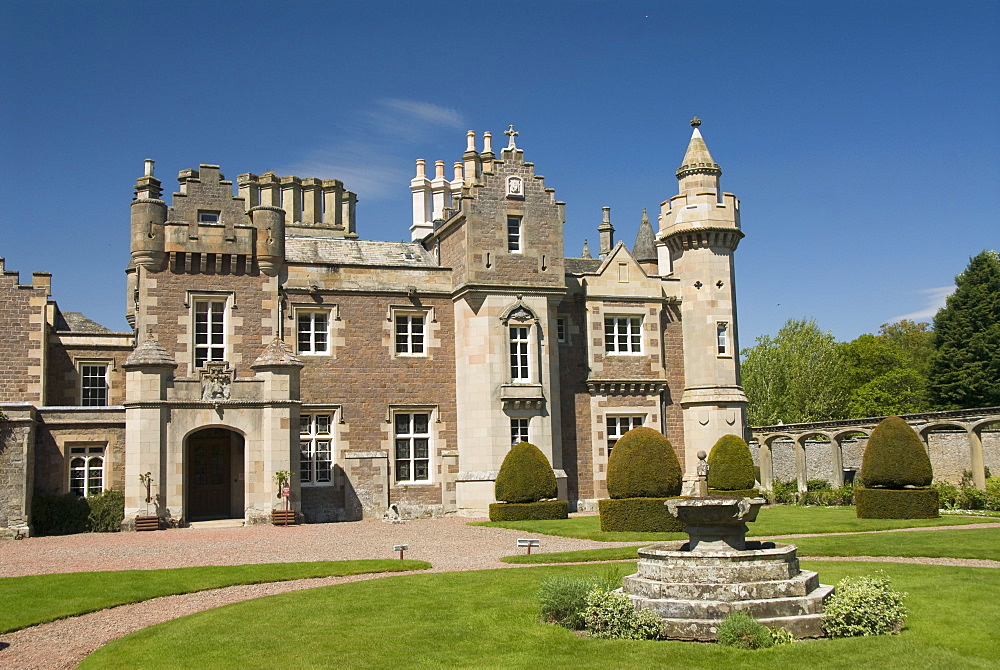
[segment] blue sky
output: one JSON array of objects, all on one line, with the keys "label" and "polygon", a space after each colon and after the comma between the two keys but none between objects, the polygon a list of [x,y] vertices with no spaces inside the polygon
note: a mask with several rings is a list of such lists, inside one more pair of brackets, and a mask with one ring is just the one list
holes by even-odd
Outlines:
[{"label": "blue sky", "polygon": [[53,272],[53,296],[65,311],[81,311],[110,328],[124,330],[124,268],[128,261],[129,201],[144,158],[153,158],[167,193],[176,190],[176,172],[203,163],[219,163],[228,179],[247,172],[341,179],[359,195],[358,232],[364,239],[407,240],[411,213],[408,185],[415,159],[456,161],[465,147],[465,130],[492,131],[500,147],[508,123],[519,131],[518,144],[567,207],[566,253],[577,256],[586,237],[595,250],[602,206],[610,206],[617,237],[632,245],[644,206],[653,214],[677,190],[675,174],[690,135],[689,119],[696,114],[714,159],[723,166],[723,188],[741,197],[744,233],[736,259],[741,346],[751,346],[758,335],[775,333],[788,318],[812,317],[843,341],[904,315],[928,320],[972,255],[1000,245],[1000,60],[997,43],[1000,3],[962,1],[744,2],[321,2],[85,3],[6,0],[0,5],[0,255],[27,282],[32,271]]}]

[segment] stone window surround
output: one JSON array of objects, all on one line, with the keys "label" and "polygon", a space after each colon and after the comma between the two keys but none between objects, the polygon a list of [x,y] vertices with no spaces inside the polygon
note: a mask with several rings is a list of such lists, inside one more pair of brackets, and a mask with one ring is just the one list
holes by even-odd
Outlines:
[{"label": "stone window surround", "polygon": [[[295,329],[295,350],[298,355],[311,356],[332,356],[332,321],[336,318],[332,308],[309,305],[293,305]],[[300,316],[322,314],[326,317],[324,350],[316,350],[315,334],[319,331],[315,331],[315,317],[310,318],[310,325],[314,327],[309,331],[312,336],[310,340],[310,349],[304,349],[300,346],[301,342],[300,337]]]},{"label": "stone window surround", "polygon": [[[435,445],[437,441],[437,424],[440,424],[439,410],[437,405],[430,405],[392,404],[389,408],[386,418],[388,438],[386,442],[387,453],[390,457],[393,470],[391,478],[392,485],[399,486],[425,486],[434,483],[435,455]],[[396,457],[396,442],[397,436],[395,423],[397,414],[428,414],[428,456],[427,479],[416,480],[411,478],[406,480],[399,480],[395,479]],[[411,441],[411,452],[410,462],[414,460]],[[411,432],[410,437],[414,437]]]},{"label": "stone window surround", "polygon": [[[82,470],[83,474],[82,484],[83,488],[82,496],[87,497],[106,490],[107,477],[106,473],[107,459],[107,442],[70,442],[65,445],[65,450],[67,466],[67,492],[75,492],[73,483],[74,477],[74,472]],[[91,461],[98,458],[102,461],[99,466],[100,480],[99,490],[92,490],[90,483],[91,471],[99,469],[91,466]],[[84,459],[83,467],[77,467],[72,464],[78,459]]]},{"label": "stone window surround", "polygon": [[511,435],[511,444],[512,446],[522,442],[530,442],[530,434],[529,430],[530,422],[530,417],[510,417]]},{"label": "stone window surround", "polygon": [[[77,392],[78,404],[81,406],[109,406],[111,387],[109,373],[114,370],[114,359],[74,358],[74,365],[76,369],[78,377]],[[86,378],[84,374],[84,366],[96,367],[104,366],[104,403],[85,403],[84,392],[84,385]]]},{"label": "stone window surround", "polygon": [[524,252],[523,218],[521,215],[507,214],[507,253],[520,254]]},{"label": "stone window surround", "polygon": [[[385,318],[387,337],[383,342],[389,347],[390,354],[394,357],[405,358],[430,358],[432,349],[441,346],[438,330],[438,322],[436,316],[436,308],[432,305],[412,304],[392,304],[388,305]],[[396,316],[424,316],[423,353],[397,353],[396,348]]]},{"label": "stone window surround", "polygon": [[717,358],[732,358],[731,345],[729,335],[729,322],[720,320],[716,322],[717,328]]},{"label": "stone window surround", "polygon": [[223,354],[221,359],[209,359],[213,360],[230,360],[231,326],[231,312],[237,308],[234,291],[188,290],[184,305],[190,309],[190,328],[188,336],[190,347],[190,362],[192,371],[203,369],[196,365],[197,357],[197,310],[199,304],[207,302],[224,302],[222,331],[223,337]]},{"label": "stone window surround", "polygon": [[[314,481],[303,481],[300,474],[300,483],[302,487],[312,488],[329,487],[334,485],[334,467],[336,460],[337,430],[335,426],[343,423],[341,415],[341,407],[337,405],[319,405],[315,406],[304,407],[300,415],[300,430],[299,437],[300,443],[307,440],[311,442],[310,447],[310,472],[315,474],[316,456],[315,444],[318,438],[323,439],[328,438],[330,443],[329,451],[330,455],[329,461],[330,477],[329,481]],[[301,432],[301,417],[310,417],[323,416],[330,416],[329,433],[317,433],[314,427],[316,421],[310,420],[310,430],[308,434]],[[300,472],[301,474],[301,445],[300,447]]]},{"label": "stone window surround", "polygon": [[[603,353],[610,356],[640,356],[644,354],[645,347],[643,331],[646,318],[644,311],[616,310],[612,312],[605,312],[602,317],[604,342]],[[629,319],[627,333],[629,340],[626,350],[619,350],[617,340],[620,334],[618,330],[620,324],[616,321],[620,319]],[[607,329],[609,321],[614,321],[615,337],[614,349],[609,349],[609,344],[607,338],[608,333]],[[638,333],[638,350],[633,350],[632,338]],[[637,332],[632,332],[631,319],[638,319]]]}]

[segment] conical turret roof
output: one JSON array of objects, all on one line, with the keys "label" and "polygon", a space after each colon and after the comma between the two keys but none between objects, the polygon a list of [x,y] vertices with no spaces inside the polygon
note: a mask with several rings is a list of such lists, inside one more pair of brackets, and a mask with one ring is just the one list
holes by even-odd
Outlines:
[{"label": "conical turret roof", "polygon": [[690,174],[698,172],[721,175],[722,171],[719,165],[715,163],[699,130],[702,121],[696,117],[691,122],[693,130],[689,144],[681,165],[676,172],[678,179]]},{"label": "conical turret roof", "polygon": [[658,259],[655,243],[655,235],[647,214],[646,208],[644,208],[642,218],[634,246],[633,245],[632,255],[637,262],[656,262]]},{"label": "conical turret roof", "polygon": [[159,342],[154,337],[149,336],[138,345],[126,359],[123,365],[129,367],[162,366],[176,367],[176,362]]}]

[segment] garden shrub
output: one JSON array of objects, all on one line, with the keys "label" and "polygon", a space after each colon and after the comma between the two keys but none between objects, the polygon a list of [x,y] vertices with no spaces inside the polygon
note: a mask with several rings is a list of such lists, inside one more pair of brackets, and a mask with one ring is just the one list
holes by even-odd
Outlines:
[{"label": "garden shrub", "polygon": [[911,489],[886,489],[855,487],[854,494],[857,518],[890,519],[915,519],[939,517],[939,502],[937,490],[933,488]]},{"label": "garden shrub", "polygon": [[605,532],[683,532],[685,525],[670,514],[665,503],[670,498],[629,498],[625,499],[602,499],[598,500],[601,530]]},{"label": "garden shrub", "polygon": [[1000,477],[991,477],[986,480],[986,485],[984,505],[986,510],[1000,511]]},{"label": "garden shrub", "polygon": [[823,627],[829,637],[869,636],[898,633],[904,627],[906,612],[903,601],[907,594],[893,590],[889,577],[880,571],[872,575],[843,578],[836,586],[835,592],[824,602]]},{"label": "garden shrub", "polygon": [[794,643],[796,639],[794,634],[783,627],[777,628],[768,628],[771,635],[774,646],[777,646]]},{"label": "garden shrub", "polygon": [[658,639],[661,635],[661,620],[656,613],[648,609],[636,611],[629,597],[620,591],[611,591],[601,588],[594,588],[586,597],[586,605],[584,616],[587,630],[592,636],[600,638],[635,639]]},{"label": "garden shrub", "polygon": [[617,441],[608,462],[607,485],[610,498],[617,499],[646,497],[651,498],[664,498],[680,495],[682,480],[682,472],[674,449],[666,437],[654,429],[647,427],[638,427],[630,430]]},{"label": "garden shrub", "polygon": [[802,500],[802,504],[806,505],[829,506],[853,505],[854,487],[848,484],[834,489],[828,485],[825,489],[813,490],[807,491]]},{"label": "garden shrub", "polygon": [[119,532],[124,518],[124,495],[122,491],[114,490],[107,490],[87,498],[90,510],[88,520],[89,529],[93,532]]},{"label": "garden shrub", "polygon": [[735,435],[728,434],[721,437],[712,448],[708,456],[707,461],[709,467],[707,479],[709,488],[721,491],[737,491],[753,489],[755,481],[753,459],[747,443],[741,438]]},{"label": "garden shrub", "polygon": [[731,498],[741,498],[748,497],[752,498],[761,497],[761,492],[755,488],[750,489],[736,490],[709,489],[708,493],[710,497]]},{"label": "garden shrub", "polygon": [[491,521],[515,521],[561,519],[568,519],[568,506],[567,501],[559,500],[551,500],[527,503],[494,503],[489,505],[489,517]]},{"label": "garden shrub", "polygon": [[37,535],[60,535],[85,532],[88,530],[88,517],[90,509],[87,499],[74,493],[69,493],[61,495],[47,493],[36,490],[33,495],[32,503],[31,520],[34,531]]},{"label": "garden shrub", "polygon": [[930,485],[933,475],[930,460],[922,441],[915,431],[901,417],[887,417],[881,421],[871,433],[864,452],[860,474],[862,486],[869,488],[878,488],[901,489],[908,486],[923,487]]},{"label": "garden shrub", "polygon": [[547,458],[535,445],[525,442],[513,446],[504,459],[495,482],[495,496],[498,501],[510,503],[528,503],[557,497],[557,484],[553,470]]},{"label": "garden shrub", "polygon": [[772,489],[767,497],[770,504],[786,504],[798,502],[798,493],[797,482],[793,480],[791,481],[776,481],[772,483]]},{"label": "garden shrub", "polygon": [[717,640],[719,644],[744,649],[758,649],[771,647],[775,644],[775,640],[770,629],[759,622],[748,613],[744,611],[736,611],[730,613],[724,618],[719,626]]},{"label": "garden shrub", "polygon": [[807,479],[807,491],[823,491],[832,490],[832,484],[824,479]]},{"label": "garden shrub", "polygon": [[559,625],[572,630],[582,630],[585,626],[584,612],[587,606],[586,597],[595,586],[592,580],[580,578],[564,577],[553,577],[542,581],[539,588],[540,615],[543,621]]}]

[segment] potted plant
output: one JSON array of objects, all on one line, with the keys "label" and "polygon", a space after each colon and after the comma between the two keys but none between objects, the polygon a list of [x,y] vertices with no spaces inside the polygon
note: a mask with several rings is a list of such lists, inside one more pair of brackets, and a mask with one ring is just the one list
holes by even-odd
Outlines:
[{"label": "potted plant", "polygon": [[138,515],[136,518],[135,527],[136,531],[148,531],[160,529],[160,520],[157,514],[149,515],[149,505],[152,501],[151,490],[151,483],[152,481],[151,472],[147,472],[139,475],[140,482],[144,486],[146,491],[145,502],[145,515]]},{"label": "potted plant", "polygon": [[272,520],[272,524],[285,526],[297,523],[296,520],[295,510],[289,507],[291,472],[284,470],[274,472],[273,479],[277,489],[277,498],[284,498],[284,509],[273,509],[271,513]]}]

